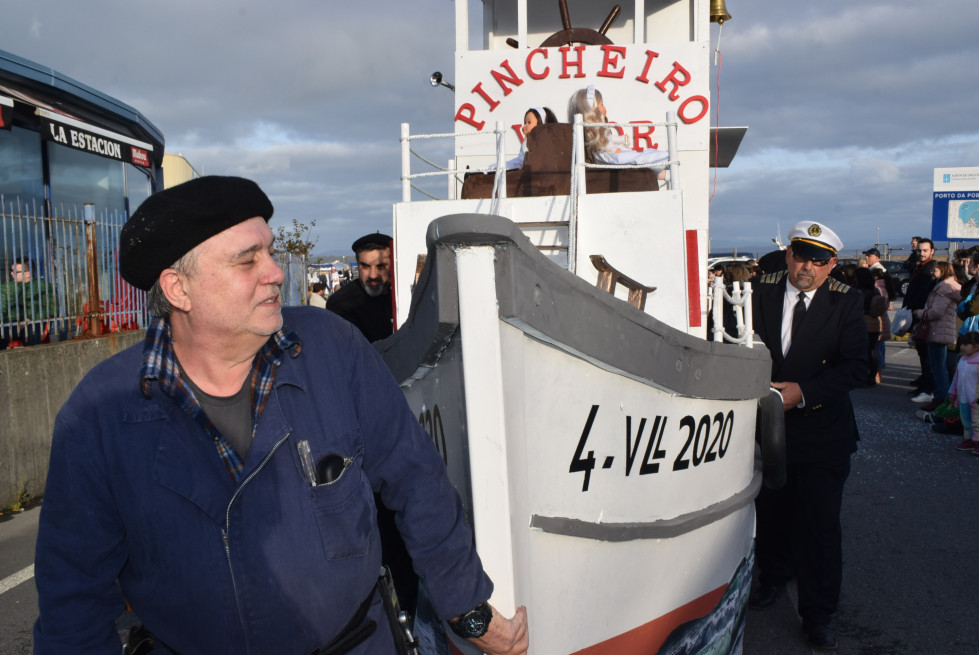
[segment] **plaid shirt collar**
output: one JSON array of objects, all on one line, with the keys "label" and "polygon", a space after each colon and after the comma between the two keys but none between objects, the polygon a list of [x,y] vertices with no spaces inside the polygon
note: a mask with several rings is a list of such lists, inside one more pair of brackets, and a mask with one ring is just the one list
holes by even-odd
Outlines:
[{"label": "plaid shirt collar", "polygon": [[[144,342],[143,355],[139,376],[141,391],[146,398],[151,397],[152,381],[156,381],[162,391],[203,428],[206,434],[213,440],[218,453],[235,483],[239,480],[244,464],[241,458],[208,418],[191,390],[181,377],[177,360],[173,347],[171,328],[168,320],[155,316],[149,324]],[[271,337],[255,356],[250,377],[253,436],[273,385],[276,370],[287,352],[294,358],[302,351],[302,343],[296,334],[284,326]]]}]

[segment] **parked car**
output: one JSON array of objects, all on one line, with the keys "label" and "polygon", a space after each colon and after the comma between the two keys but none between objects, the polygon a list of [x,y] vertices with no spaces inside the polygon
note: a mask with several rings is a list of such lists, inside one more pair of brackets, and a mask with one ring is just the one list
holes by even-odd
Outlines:
[{"label": "parked car", "polygon": [[881,263],[886,269],[888,274],[894,279],[899,289],[900,295],[903,296],[906,294],[910,278],[910,273],[904,268],[905,260],[882,260]]},{"label": "parked car", "polygon": [[717,264],[725,265],[729,263],[735,262],[744,264],[745,263],[752,260],[752,258],[747,256],[718,256],[714,257],[709,257],[707,261],[709,271],[712,268]]}]

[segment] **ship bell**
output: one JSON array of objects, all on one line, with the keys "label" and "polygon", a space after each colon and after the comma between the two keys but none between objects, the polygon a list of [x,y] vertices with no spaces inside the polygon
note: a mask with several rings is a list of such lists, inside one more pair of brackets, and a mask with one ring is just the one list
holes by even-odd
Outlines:
[{"label": "ship bell", "polygon": [[727,9],[724,0],[711,0],[710,5],[710,22],[716,22],[720,24],[732,18]]}]

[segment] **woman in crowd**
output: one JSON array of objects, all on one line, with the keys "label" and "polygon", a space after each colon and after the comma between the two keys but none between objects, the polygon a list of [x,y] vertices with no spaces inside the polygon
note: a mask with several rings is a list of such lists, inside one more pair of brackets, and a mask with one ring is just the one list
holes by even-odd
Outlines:
[{"label": "woman in crowd", "polygon": [[853,271],[853,275],[855,286],[864,296],[864,314],[868,335],[868,369],[864,381],[867,386],[873,386],[876,382],[878,367],[878,346],[882,331],[882,316],[886,313],[887,303],[884,297],[880,295],[875,283],[873,272],[868,268],[857,268]]},{"label": "woman in crowd", "polygon": [[[874,381],[880,384],[882,372],[886,365],[885,357],[886,349],[886,341],[891,340],[891,322],[889,314],[886,310],[881,317],[881,334],[877,344],[877,370]],[[884,298],[887,308],[891,309],[891,300],[896,295],[893,282],[885,270],[872,268],[868,269],[873,273],[876,287],[880,295]]]},{"label": "woman in crowd", "polygon": [[[935,388],[932,401],[923,407],[927,412],[933,410],[945,400],[949,386],[949,376],[946,364],[948,346],[956,342],[956,306],[960,299],[961,286],[955,277],[952,266],[947,262],[938,261],[933,263],[933,275],[937,283],[929,294],[924,308],[914,311],[914,315],[927,324],[924,339],[926,343],[926,350]],[[914,339],[921,339],[922,335],[916,331]]]}]

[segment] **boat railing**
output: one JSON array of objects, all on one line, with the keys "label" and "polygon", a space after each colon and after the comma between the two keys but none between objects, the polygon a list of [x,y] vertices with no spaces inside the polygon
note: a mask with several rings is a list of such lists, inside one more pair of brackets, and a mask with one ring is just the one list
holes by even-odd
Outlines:
[{"label": "boat railing", "polygon": [[[732,283],[730,295],[721,277],[715,277],[712,282],[712,298],[713,340],[717,342],[728,342],[753,347],[753,336],[754,336],[751,299],[752,291],[750,282],[744,282],[743,289],[741,283],[736,281]],[[735,321],[735,327],[737,334],[733,336],[727,333],[724,325],[723,312],[725,302],[733,306]]]},{"label": "boat railing", "polygon": [[[483,169],[466,170],[467,173],[495,173],[490,213],[498,214],[500,198],[506,198],[506,177],[504,143],[506,131],[502,121],[497,121],[493,130],[455,133],[419,134],[410,134],[409,123],[401,123],[401,150],[402,170],[401,177],[403,202],[411,202],[411,189],[413,189],[434,200],[440,199],[411,182],[417,179],[441,176],[448,176],[449,191],[448,198],[455,198],[456,183],[461,184],[455,159],[449,160],[449,167],[443,167],[427,159],[411,148],[411,141],[434,139],[451,139],[477,137],[483,137],[487,134],[494,134],[496,161],[494,166]],[[411,174],[411,159],[412,155],[436,170]]]},{"label": "boat railing", "polygon": [[[575,273],[577,241],[578,196],[587,194],[585,170],[589,168],[600,169],[620,169],[627,170],[640,168],[659,169],[669,168],[670,190],[680,189],[679,159],[677,153],[677,125],[675,112],[667,112],[665,122],[584,123],[582,115],[576,115],[572,133],[572,147],[570,166],[570,189],[567,220],[568,233],[567,242],[567,269]],[[442,167],[419,154],[410,145],[415,141],[434,139],[462,139],[485,136],[491,133],[495,138],[495,165],[484,169],[466,169],[465,173],[494,173],[489,214],[499,214],[501,200],[506,198],[506,164],[504,144],[507,129],[501,121],[497,121],[493,130],[429,134],[411,134],[409,123],[402,123],[400,140],[402,165],[401,179],[402,189],[402,202],[411,202],[412,189],[434,200],[440,199],[414,184],[414,180],[442,176],[448,176],[448,199],[455,199],[457,186],[461,186],[460,171],[455,160],[450,160],[448,167]],[[584,144],[584,127],[600,127],[614,129],[633,127],[651,128],[661,127],[666,128],[669,160],[649,164],[613,164],[591,163],[586,160]],[[412,173],[411,167],[413,156],[435,170]]]},{"label": "boat railing", "polygon": [[[587,194],[585,169],[631,169],[642,168],[659,169],[668,168],[670,173],[670,189],[680,189],[679,162],[677,154],[677,125],[675,112],[668,112],[664,123],[648,122],[608,123],[585,123],[581,113],[574,116],[572,154],[571,188],[569,212],[568,267],[573,273],[576,259],[578,207],[578,196]],[[665,127],[667,132],[669,160],[648,164],[609,164],[588,162],[585,153],[584,128],[589,127],[613,128],[638,127]]]}]

